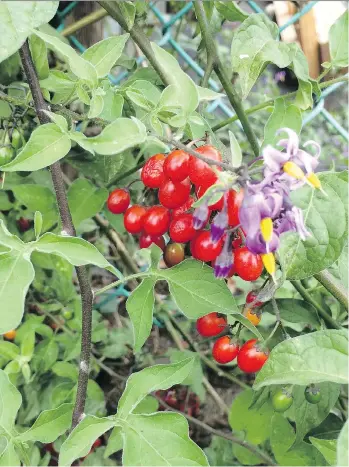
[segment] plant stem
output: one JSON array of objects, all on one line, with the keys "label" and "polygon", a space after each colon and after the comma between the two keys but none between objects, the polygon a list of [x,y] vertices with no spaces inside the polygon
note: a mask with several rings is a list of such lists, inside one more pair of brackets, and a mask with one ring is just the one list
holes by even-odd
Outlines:
[{"label": "plant stem", "polygon": [[73,34],[81,29],[94,23],[100,20],[106,16],[108,15],[108,13],[104,8],[100,8],[86,16],[66,27],[61,33],[65,37]]},{"label": "plant stem", "polygon": [[118,286],[128,281],[141,277],[148,275],[148,273],[146,272],[140,272],[122,278],[116,281],[111,283],[104,287],[98,290],[93,295],[98,296],[109,290]]},{"label": "plant stem", "polygon": [[119,175],[113,180],[110,181],[106,186],[106,188],[110,188],[111,186],[116,185],[121,181],[139,170],[143,167],[146,161],[141,161],[143,162],[140,162],[134,167],[123,173]]},{"label": "plant stem", "polygon": [[[77,392],[72,421],[72,429],[78,424],[83,414],[85,405],[89,372],[89,368],[91,347],[91,326],[93,294],[89,283],[87,267],[79,265],[76,269],[79,284],[82,303],[82,332],[80,362]],[[38,79],[29,48],[28,41],[26,41],[19,51],[22,63],[32,95],[37,115],[41,124],[49,123],[51,119],[42,111],[49,110],[41,91]],[[60,164],[57,162],[50,166],[52,180],[55,192],[63,230],[67,234],[72,236],[76,235],[70,212],[61,169]]]},{"label": "plant stem", "polygon": [[158,403],[168,410],[182,415],[190,422],[202,428],[213,435],[223,438],[230,441],[235,444],[237,444],[244,447],[248,450],[261,458],[267,464],[265,465],[273,466],[277,465],[271,457],[267,454],[262,451],[256,446],[245,441],[229,433],[224,432],[213,428],[205,423],[187,414],[174,409],[164,402],[160,397],[155,394],[152,395],[160,402]]},{"label": "plant stem", "polygon": [[207,58],[207,62],[205,72],[202,81],[201,86],[204,87],[208,87],[208,83],[213,70],[214,63],[214,59],[210,54]]},{"label": "plant stem", "polygon": [[328,270],[324,270],[319,273],[314,275],[314,276],[333,296],[344,306],[347,311],[348,309],[348,292],[340,281],[337,280]]},{"label": "plant stem", "polygon": [[325,321],[329,328],[340,329],[342,329],[341,328],[333,318],[319,305],[302,285],[297,281],[291,281],[291,282],[294,287],[302,297],[316,309],[321,317]]},{"label": "plant stem", "polygon": [[213,67],[231,104],[235,111],[241,123],[247,138],[256,157],[258,157],[260,151],[259,144],[242,105],[241,101],[235,91],[233,85],[226,72],[218,55],[217,49],[208,24],[204,8],[201,0],[194,0],[194,8],[206,49],[208,60],[213,60]]},{"label": "plant stem", "polygon": [[123,16],[117,1],[99,1],[98,3],[115,19],[126,32],[128,32],[133,40],[139,47],[161,79],[165,86],[170,84],[166,75],[165,71],[157,60],[154,53],[149,39],[135,21],[132,27],[129,27],[126,21]]},{"label": "plant stem", "polygon": [[[275,100],[280,97],[287,99],[296,96],[297,92],[298,91],[294,91],[280,96],[276,96],[276,97],[255,106],[249,108],[244,111],[247,116],[253,113],[273,105]],[[238,120],[240,118],[236,115],[229,118],[217,124],[212,127],[212,131],[216,131]],[[342,82],[347,82],[349,77],[339,77],[319,84],[320,89],[324,89],[334,84]]]}]

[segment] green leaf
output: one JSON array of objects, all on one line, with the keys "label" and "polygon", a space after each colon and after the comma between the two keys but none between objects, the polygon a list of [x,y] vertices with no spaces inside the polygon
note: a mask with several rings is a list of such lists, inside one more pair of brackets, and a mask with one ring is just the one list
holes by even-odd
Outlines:
[{"label": "green leaf", "polygon": [[131,294],[126,303],[126,308],[132,322],[134,333],[134,352],[139,352],[141,348],[151,332],[154,306],[154,293],[153,288],[156,281],[152,278],[146,278]]},{"label": "green leaf", "polygon": [[242,152],[239,144],[234,134],[230,131],[228,131],[230,143],[231,160],[233,167],[240,167],[242,160]]},{"label": "green leaf", "polygon": [[35,69],[40,80],[47,78],[49,74],[49,68],[47,56],[47,52],[46,45],[44,41],[34,34],[32,34],[29,39],[30,48],[31,54],[35,67]]},{"label": "green leaf", "polygon": [[172,106],[177,108],[179,105],[187,116],[197,108],[199,101],[199,97],[197,88],[193,80],[184,72],[175,58],[170,54],[153,42],[151,45],[155,56],[160,65],[163,69],[163,71],[171,87],[171,91],[167,94],[166,103],[166,107]]},{"label": "green leaf", "polygon": [[114,420],[107,418],[99,418],[88,414],[77,426],[62,445],[60,450],[59,461],[59,466],[70,466],[75,459],[86,456],[89,452],[95,440],[115,425]]},{"label": "green leaf", "polygon": [[306,386],[295,386],[292,393],[294,399],[292,407],[296,425],[296,438],[295,443],[302,441],[305,435],[313,428],[319,425],[327,416],[333,408],[338,398],[340,391],[340,385],[332,383],[324,382],[317,385],[321,392],[321,401],[317,404],[311,404],[304,398],[304,393]]},{"label": "green leaf", "polygon": [[348,421],[346,421],[339,435],[337,443],[337,464],[335,465],[342,466],[348,466],[349,464],[348,447]]},{"label": "green leaf", "polygon": [[0,457],[0,465],[3,466],[19,466],[21,465],[21,461],[15,449],[14,441],[10,440],[7,445],[6,449],[4,452]]},{"label": "green leaf", "polygon": [[63,104],[69,101],[69,100],[73,95],[75,91],[77,85],[77,81],[73,80],[68,74],[58,70],[50,70],[49,76],[45,80],[41,80],[40,83],[41,88],[48,90],[55,93],[52,100],[52,104]]},{"label": "green leaf", "polygon": [[110,456],[114,453],[120,451],[123,447],[122,428],[119,426],[115,426],[112,431],[108,439],[108,442],[105,453],[105,457],[109,457]]},{"label": "green leaf", "polygon": [[43,221],[42,226],[43,230],[47,230],[58,221],[58,217],[57,202],[54,193],[47,187],[39,185],[29,184],[24,185],[19,185],[13,188],[12,190],[17,200],[28,208],[32,212],[40,211]]},{"label": "green leaf", "polygon": [[133,413],[136,414],[149,414],[157,412],[159,407],[159,403],[157,399],[155,397],[147,395],[141,402],[140,402],[134,410]]},{"label": "green leaf", "polygon": [[53,123],[38,126],[32,133],[29,140],[23,148],[17,155],[15,159],[1,167],[1,170],[6,172],[21,171],[33,171],[41,169],[48,166],[61,159],[69,152],[71,145],[69,137],[65,134]]},{"label": "green leaf", "polygon": [[324,457],[330,466],[331,465],[336,465],[337,440],[326,440],[318,439],[313,437],[309,437],[309,439],[313,446],[315,446]]},{"label": "green leaf", "polygon": [[317,463],[316,455],[318,451],[310,444],[303,442],[296,444],[298,445],[293,446],[295,439],[294,431],[287,419],[280,414],[274,414],[271,425],[271,434],[270,441],[272,450],[278,465],[284,466],[288,466],[292,465],[297,466],[324,465],[318,461]]},{"label": "green leaf", "polygon": [[17,414],[22,402],[22,397],[20,393],[14,385],[10,382],[8,377],[4,371],[0,369],[0,391],[1,395],[0,402],[0,427],[4,430],[8,432],[12,433],[14,426],[15,421]]},{"label": "green leaf", "polygon": [[180,384],[190,373],[194,364],[194,360],[190,358],[178,362],[180,363],[165,365],[158,365],[146,368],[138,372],[133,374],[129,377],[124,391],[119,401],[117,416],[121,419],[125,419],[149,393],[161,389],[167,389],[176,384]]},{"label": "green leaf", "polygon": [[92,96],[89,104],[90,106],[89,112],[88,114],[88,118],[92,119],[98,117],[101,113],[103,111],[104,103],[104,99],[103,97],[105,93],[104,92],[101,88],[97,88],[97,89],[92,91]]},{"label": "green leaf", "polygon": [[134,22],[136,13],[136,8],[134,4],[130,1],[124,1],[119,3],[119,7],[121,11],[123,18],[125,21],[130,30],[133,26]]},{"label": "green leaf", "polygon": [[21,342],[21,356],[25,357],[29,361],[33,355],[34,351],[35,343],[35,333],[33,329],[29,330],[28,330],[24,336],[23,340]]},{"label": "green leaf", "polygon": [[73,404],[64,404],[54,409],[43,411],[39,416],[30,429],[20,434],[20,435],[16,438],[22,442],[33,441],[39,441],[43,443],[49,443],[54,441],[68,430],[71,424]]},{"label": "green leaf", "polygon": [[216,92],[208,88],[205,88],[197,85],[197,88],[199,97],[199,101],[208,101],[215,100],[219,98],[224,96],[224,94]]},{"label": "green leaf", "polygon": [[122,116],[122,112],[124,103],[124,98],[119,94],[117,92],[114,88],[110,88],[106,93],[104,97],[104,106],[102,111],[99,117],[112,122],[112,121]]},{"label": "green leaf", "polygon": [[241,9],[239,7],[234,0],[229,2],[225,1],[215,1],[214,3],[216,8],[218,11],[226,20],[234,22],[239,21],[244,21],[248,16],[248,14]]},{"label": "green leaf", "polygon": [[170,357],[171,363],[176,363],[184,359],[189,358],[194,358],[194,364],[191,372],[182,384],[190,386],[191,390],[198,395],[201,402],[205,402],[206,392],[205,388],[203,385],[203,378],[204,376],[201,361],[197,354],[188,350],[180,351],[182,350],[175,350],[171,349],[170,353]]},{"label": "green leaf", "polygon": [[236,396],[232,404],[229,414],[229,424],[234,431],[244,431],[246,436],[246,440],[256,445],[262,443],[269,438],[270,432],[270,424],[274,411],[269,400],[268,400],[259,408],[250,408],[253,398],[253,390],[249,389],[242,392]]},{"label": "green leaf", "polygon": [[56,52],[62,54],[67,61],[71,70],[77,77],[90,83],[94,86],[98,83],[98,78],[96,70],[94,66],[86,60],[85,60],[80,56],[77,53],[71,46],[65,43],[58,38],[40,31],[36,30],[35,33],[37,35],[49,45]]},{"label": "green leaf", "polygon": [[348,245],[346,245],[342,251],[342,252],[336,264],[331,267],[330,270],[340,281],[348,290],[348,266],[347,268],[348,262]]},{"label": "green leaf", "polygon": [[79,178],[74,181],[69,188],[67,196],[73,220],[74,226],[78,227],[81,222],[86,219],[92,217],[101,210],[108,197],[108,190],[105,188],[99,188],[95,186],[89,181],[87,179]]},{"label": "green leaf", "polygon": [[129,34],[123,34],[125,35],[113,36],[98,42],[89,48],[82,54],[82,58],[91,63],[95,68],[99,79],[107,75],[115,64],[115,63],[121,55],[122,52],[129,37]]},{"label": "green leaf", "polygon": [[0,39],[0,63],[12,55],[19,49],[30,34],[32,29],[50,21],[55,14],[59,3],[58,1],[27,1],[22,3],[9,1],[2,1],[0,4],[0,23],[2,27]]},{"label": "green leaf", "polygon": [[234,458],[232,446],[232,442],[226,439],[216,436],[212,436],[212,440],[210,446],[204,449],[204,451],[208,459],[209,465],[216,466],[229,466],[234,465]]},{"label": "green leaf", "polygon": [[34,217],[34,229],[36,238],[38,238],[40,236],[42,229],[43,224],[43,220],[41,212],[37,211],[36,210]]},{"label": "green leaf", "polygon": [[31,263],[27,258],[23,256],[22,252],[12,252],[0,254],[0,300],[2,304],[2,312],[0,322],[0,334],[2,334],[16,328],[21,321],[24,310],[24,300],[29,287],[34,278],[34,269]]},{"label": "green leaf", "polygon": [[61,115],[45,110],[44,109],[45,114],[49,116],[52,122],[56,124],[60,129],[63,133],[68,131],[68,123],[65,117]]},{"label": "green leaf", "polygon": [[282,235],[279,253],[282,266],[286,274],[287,279],[302,279],[313,275],[332,265],[340,256],[343,249],[347,242],[348,206],[347,172],[339,173],[325,173],[318,175],[327,196],[317,190],[307,186],[293,192],[291,198],[295,205],[303,209],[303,213],[306,226],[311,235],[306,241],[302,242],[298,234],[288,233]]},{"label": "green leaf", "polygon": [[127,149],[139,145],[145,141],[147,136],[146,129],[143,123],[133,117],[131,119],[127,118],[121,118],[117,119],[106,127],[103,130],[98,136],[86,139],[96,153],[103,155],[115,155],[126,150]]},{"label": "green leaf", "polygon": [[253,389],[258,389],[264,386],[268,386],[272,384],[288,384],[307,385],[313,383],[318,383],[327,381],[342,384],[346,384],[348,377],[348,336],[346,331],[342,330],[323,330],[300,336],[286,340],[277,345],[271,352],[268,360],[257,375]]},{"label": "green leaf", "polygon": [[145,466],[164,465],[176,466],[181,465],[200,465],[204,466],[208,465],[206,457],[202,450],[189,438],[188,424],[186,420],[182,415],[173,413],[157,413],[149,415],[129,415],[126,421],[122,421],[124,441],[123,454],[123,465],[128,466],[141,465]]},{"label": "green leaf", "polygon": [[[311,305],[306,302],[302,300],[292,299],[277,299],[276,301],[278,308],[280,312],[281,319],[291,323],[299,323],[307,326],[310,325],[315,329],[319,327],[319,322],[316,310]],[[269,301],[263,308],[263,312],[274,313],[272,305]]]},{"label": "green leaf", "polygon": [[13,343],[5,341],[0,341],[0,355],[5,358],[9,360],[14,360],[19,354],[19,349],[17,345]]},{"label": "green leaf", "polygon": [[280,97],[275,100],[274,105],[273,111],[268,120],[267,121],[264,131],[264,138],[263,145],[269,144],[275,147],[279,137],[276,133],[278,129],[285,128],[289,128],[294,130],[298,134],[300,133],[302,126],[302,115],[300,109],[296,106],[287,102],[284,98]]},{"label": "green leaf", "polygon": [[52,368],[53,373],[54,373],[58,376],[65,378],[70,379],[73,381],[77,381],[78,377],[78,370],[76,366],[68,362],[59,361],[54,364]]},{"label": "green leaf", "polygon": [[331,27],[329,33],[329,42],[331,61],[333,66],[338,67],[344,67],[348,66],[349,61],[348,60],[348,11],[345,11],[337,20]]},{"label": "green leaf", "polygon": [[67,236],[62,236],[51,233],[46,233],[37,241],[33,245],[33,249],[43,253],[55,254],[62,257],[75,266],[80,266],[88,264],[93,264],[99,267],[114,270],[110,264],[97,249],[94,245],[80,238]]}]

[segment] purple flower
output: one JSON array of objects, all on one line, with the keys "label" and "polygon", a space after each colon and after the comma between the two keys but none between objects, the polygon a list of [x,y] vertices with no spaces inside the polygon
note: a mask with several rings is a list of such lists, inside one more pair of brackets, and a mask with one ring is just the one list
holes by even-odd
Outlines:
[{"label": "purple flower", "polygon": [[262,236],[260,230],[255,236],[247,235],[246,238],[246,246],[252,253],[257,254],[265,254],[276,251],[279,247],[280,242],[279,241],[279,237],[275,231],[273,233],[270,242],[266,243]]},{"label": "purple flower", "polygon": [[282,215],[276,222],[274,227],[275,231],[279,235],[288,231],[297,232],[303,242],[307,237],[311,235],[306,228],[303,217],[303,214],[301,209],[294,206],[289,210],[285,211]]},{"label": "purple flower", "polygon": [[204,203],[194,210],[193,217],[193,223],[194,229],[199,230],[203,228],[206,224],[208,219],[209,213],[209,209],[207,204],[205,203]]},{"label": "purple flower", "polygon": [[231,235],[227,235],[222,251],[215,261],[214,270],[214,274],[216,278],[224,278],[228,277],[228,275],[233,265],[232,244],[231,239]]},{"label": "purple flower", "polygon": [[211,225],[211,238],[213,242],[217,242],[223,235],[225,231],[228,226],[228,222],[227,201],[227,193],[225,193],[224,196],[224,202],[222,211],[217,214],[214,219]]}]

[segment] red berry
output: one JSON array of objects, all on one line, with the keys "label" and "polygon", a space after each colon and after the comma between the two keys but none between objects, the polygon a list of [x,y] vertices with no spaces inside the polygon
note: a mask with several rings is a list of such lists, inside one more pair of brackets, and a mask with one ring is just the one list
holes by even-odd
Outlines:
[{"label": "red berry", "polygon": [[133,234],[140,233],[143,229],[144,218],[148,210],[144,207],[139,205],[133,205],[127,209],[124,215],[124,224],[125,228],[128,232]]},{"label": "red berry", "polygon": [[179,243],[170,243],[165,247],[164,258],[165,264],[169,267],[175,266],[183,261],[185,257],[185,254],[183,245]]},{"label": "red berry", "polygon": [[210,231],[202,231],[191,241],[190,246],[192,256],[196,259],[206,262],[213,261],[221,253],[223,246],[223,241],[222,237],[218,242],[212,242]]},{"label": "red berry", "polygon": [[[246,299],[246,303],[249,304],[254,302],[257,297],[257,294],[252,291],[251,291],[247,294]],[[257,301],[253,304],[253,308],[262,306],[263,304],[263,302],[259,301]]]},{"label": "red berry", "polygon": [[270,352],[266,349],[262,351],[257,344],[257,339],[251,339],[244,344],[241,348],[238,354],[237,359],[237,363],[239,368],[243,371],[247,373],[253,373],[259,371],[267,360]]},{"label": "red berry", "polygon": [[[194,156],[191,155],[189,165],[189,177],[192,182],[197,185],[209,185],[215,183],[216,175],[212,169],[214,167],[219,170],[221,169],[215,166],[210,166],[205,162],[198,159]],[[195,151],[204,156],[215,161],[221,162],[222,158],[220,153],[217,149],[210,145],[206,145],[195,149]]]},{"label": "red berry", "polygon": [[242,246],[243,242],[243,237],[239,229],[238,231],[234,233],[234,236],[232,242],[232,247],[234,250]]},{"label": "red berry", "polygon": [[110,193],[107,202],[107,206],[108,210],[114,214],[119,214],[124,213],[129,206],[130,202],[130,195],[127,189],[116,189]]},{"label": "red berry", "polygon": [[155,245],[159,246],[163,251],[165,247],[165,241],[163,237],[161,236],[152,236],[145,233],[142,233],[139,239],[139,245],[141,249],[150,247],[153,244],[157,244]]},{"label": "red berry", "polygon": [[141,174],[141,180],[143,181],[144,185],[150,188],[159,188],[166,179],[164,172],[163,165],[164,167],[165,158],[164,154],[156,154],[148,159],[142,169]]},{"label": "red berry", "polygon": [[97,448],[101,446],[102,444],[102,442],[100,438],[99,438],[93,443],[92,448]]},{"label": "red berry", "polygon": [[172,210],[171,215],[172,219],[173,219],[180,215],[185,213],[190,210],[192,206],[195,201],[193,197],[190,196],[186,202],[184,204],[177,208]]},{"label": "red berry", "polygon": [[166,176],[173,181],[178,182],[182,181],[188,177],[189,171],[189,165],[190,155],[182,150],[175,150],[169,154],[166,159],[164,163],[164,171]]},{"label": "red berry", "polygon": [[232,341],[230,336],[223,336],[218,339],[215,343],[213,347],[212,353],[213,357],[217,362],[221,364],[225,364],[230,362],[234,360],[238,354],[239,350],[239,346],[236,341]]},{"label": "red berry", "polygon": [[243,200],[244,194],[242,188],[238,193],[234,190],[229,190],[228,197],[228,204],[227,202],[228,207],[229,225],[233,227],[234,227],[240,224],[239,215],[239,210],[241,206]]},{"label": "red berry", "polygon": [[196,323],[196,327],[199,334],[204,337],[211,337],[215,336],[219,334],[223,331],[227,324],[226,317],[220,316],[216,312],[212,312],[198,319]]},{"label": "red berry", "polygon": [[247,247],[243,247],[235,250],[234,253],[234,264],[236,272],[243,280],[248,281],[254,281],[258,279],[262,273],[263,269],[263,263],[260,255],[256,255],[249,251]]},{"label": "red berry", "polygon": [[[209,185],[202,185],[197,187],[196,190],[196,194],[198,199],[202,197],[211,186],[217,181],[217,176],[215,182]],[[209,206],[209,209],[212,210],[221,210],[223,209],[224,201],[223,192],[222,195],[220,199],[215,203]]]},{"label": "red berry", "polygon": [[171,180],[165,181],[161,186],[158,193],[159,200],[161,204],[167,208],[171,209],[175,209],[184,204],[188,200],[190,193],[191,186],[189,177],[181,182],[176,183]]},{"label": "red berry", "polygon": [[197,232],[193,226],[193,214],[183,214],[173,219],[170,225],[169,232],[170,237],[174,242],[183,243],[189,242],[191,240],[196,236]]},{"label": "red berry", "polygon": [[27,219],[22,217],[18,219],[17,224],[20,232],[25,232],[30,229],[31,224],[29,219]]},{"label": "red berry", "polygon": [[147,212],[144,218],[143,228],[146,233],[153,236],[160,235],[164,234],[168,230],[170,222],[170,215],[169,210],[162,206],[152,206]]}]

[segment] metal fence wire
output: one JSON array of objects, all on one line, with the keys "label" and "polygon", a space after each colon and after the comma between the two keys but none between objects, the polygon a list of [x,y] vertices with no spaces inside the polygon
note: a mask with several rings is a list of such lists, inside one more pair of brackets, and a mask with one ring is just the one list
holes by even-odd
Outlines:
[{"label": "metal fence wire", "polygon": [[[174,50],[180,57],[183,63],[187,64],[198,78],[204,77],[204,69],[190,56],[173,36],[172,32],[175,24],[182,19],[185,15],[189,15],[193,7],[193,2],[187,2],[184,7],[174,14],[165,16],[157,7],[154,2],[149,4],[150,8],[162,27],[158,29],[161,35],[157,42],[160,46]],[[325,99],[346,83],[343,82],[334,84],[323,90],[320,97],[316,101],[313,110],[306,114],[303,119],[303,126],[320,117],[324,118],[343,139],[347,142],[349,141],[349,133],[325,107]],[[225,103],[224,98],[218,98],[210,103],[205,110],[209,113],[219,111],[229,118],[233,117],[235,113],[229,105]],[[318,2],[316,1],[310,1],[300,10],[289,19],[286,23],[279,27],[279,32],[283,31],[290,26],[298,22],[300,18],[310,11]],[[104,305],[118,297],[127,297],[130,293],[122,285],[119,288],[109,293],[107,297],[96,306],[98,310]],[[57,13],[60,23],[57,29],[61,33],[65,28],[65,21],[68,14],[78,5],[79,1],[73,1],[65,9]],[[126,71],[114,76],[109,73],[109,79],[113,84],[118,85],[130,74]],[[67,37],[74,47],[76,47],[82,54],[86,49],[74,35],[68,35]],[[264,11],[256,2],[248,0],[247,3],[254,12],[266,14]],[[208,83],[212,90],[219,92],[221,87],[214,79],[210,78]],[[140,64],[145,60],[144,56],[137,57],[137,63]],[[241,125],[238,119],[235,123],[241,130]]]}]

